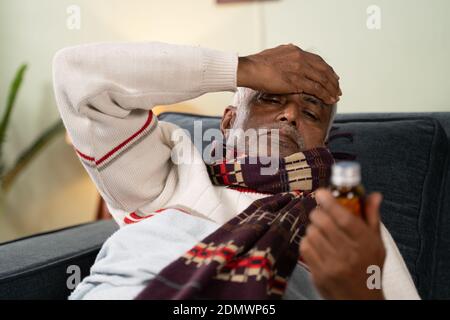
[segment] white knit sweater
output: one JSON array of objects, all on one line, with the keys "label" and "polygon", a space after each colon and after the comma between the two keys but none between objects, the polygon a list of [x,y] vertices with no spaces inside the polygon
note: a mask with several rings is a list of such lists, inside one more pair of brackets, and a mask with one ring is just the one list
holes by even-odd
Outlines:
[{"label": "white knit sweater", "polygon": [[[166,208],[175,208],[222,224],[242,211],[255,200],[266,195],[255,193],[246,193],[211,184],[200,154],[187,137],[176,143],[171,140],[172,133],[179,128],[172,124],[158,121],[151,111],[154,106],[172,104],[194,98],[209,92],[228,91],[236,90],[237,55],[198,47],[181,46],[152,42],[148,43],[125,43],[85,45],[63,49],[57,53],[54,59],[54,86],[57,103],[61,116],[80,159],[107,205],[114,218],[120,226],[137,222]],[[410,275],[394,242],[386,228],[382,226],[383,240],[388,251],[383,276],[384,291],[387,298],[409,299],[418,297]],[[170,155],[177,155],[180,150],[190,150],[195,157],[188,163],[174,164]]]}]

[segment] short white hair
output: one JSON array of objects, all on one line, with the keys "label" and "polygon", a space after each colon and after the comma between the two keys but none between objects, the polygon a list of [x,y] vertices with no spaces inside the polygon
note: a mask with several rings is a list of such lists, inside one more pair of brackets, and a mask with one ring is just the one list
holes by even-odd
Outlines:
[{"label": "short white hair", "polygon": [[[249,106],[252,99],[256,96],[258,92],[252,89],[244,87],[238,87],[234,95],[232,105],[237,108],[237,112],[235,121],[232,128],[242,128],[247,117],[249,113]],[[330,131],[334,122],[335,117],[337,112],[337,104],[333,104],[332,106],[329,124],[328,125],[325,141],[328,139]]]}]

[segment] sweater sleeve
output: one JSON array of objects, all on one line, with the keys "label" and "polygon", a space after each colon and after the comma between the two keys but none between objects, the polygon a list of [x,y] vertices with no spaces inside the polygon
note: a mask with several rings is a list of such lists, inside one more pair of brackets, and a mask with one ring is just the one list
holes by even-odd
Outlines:
[{"label": "sweater sleeve", "polygon": [[153,106],[171,104],[194,98],[208,92],[234,91],[236,87],[237,55],[198,47],[173,45],[156,42],[149,43],[97,44],[85,45],[63,49],[56,54],[53,63],[53,76],[56,101],[63,121],[78,155],[108,206],[126,212],[133,212],[142,206],[156,199],[162,192],[169,175],[172,164],[170,160],[171,144],[163,127],[151,111]]}]

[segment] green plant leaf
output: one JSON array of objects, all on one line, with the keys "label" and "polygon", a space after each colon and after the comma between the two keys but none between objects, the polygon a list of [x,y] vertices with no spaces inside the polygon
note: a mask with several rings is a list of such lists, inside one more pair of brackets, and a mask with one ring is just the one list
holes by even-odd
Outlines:
[{"label": "green plant leaf", "polygon": [[14,107],[17,95],[22,83],[26,69],[27,69],[27,64],[22,64],[16,73],[15,77],[10,86],[9,92],[8,96],[5,110],[2,118],[0,124],[0,177],[4,170],[3,149],[4,143],[6,136],[6,132],[9,124],[12,111]]},{"label": "green plant leaf", "polygon": [[4,175],[2,179],[2,188],[4,191],[8,191],[17,177],[27,166],[54,138],[60,134],[65,132],[64,126],[61,120],[59,120],[45,131],[25,150],[21,154],[11,169],[8,170]]}]

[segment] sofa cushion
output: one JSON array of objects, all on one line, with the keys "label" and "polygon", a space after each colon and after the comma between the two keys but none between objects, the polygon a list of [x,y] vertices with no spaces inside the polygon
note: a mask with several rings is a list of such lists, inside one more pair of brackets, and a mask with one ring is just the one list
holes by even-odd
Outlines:
[{"label": "sofa cushion", "polygon": [[75,265],[79,267],[81,272],[81,279],[87,276],[97,254],[103,243],[118,227],[113,220],[85,224],[17,240],[0,245],[0,299],[64,299],[68,297],[70,291],[66,284],[69,275],[67,271],[68,266]]},{"label": "sofa cushion", "polygon": [[[450,227],[448,223],[448,213],[443,212],[443,203],[449,202],[444,196],[446,179],[448,151],[448,140],[443,129],[437,120],[426,116],[391,115],[378,117],[365,114],[366,115],[338,115],[336,121],[337,130],[333,133],[352,133],[352,141],[346,138],[336,139],[330,142],[330,149],[334,152],[343,152],[355,154],[363,169],[363,182],[368,192],[379,191],[383,193],[384,199],[382,206],[382,219],[398,246],[422,298],[446,297],[450,299],[450,270],[442,269],[450,263],[449,255],[440,251],[445,243],[449,241]],[[202,121],[202,130],[219,127],[219,118],[172,113],[159,115],[160,120],[173,122],[190,132],[193,138],[193,121]],[[210,141],[203,141],[204,148]],[[440,279],[436,279],[437,274]]]}]

